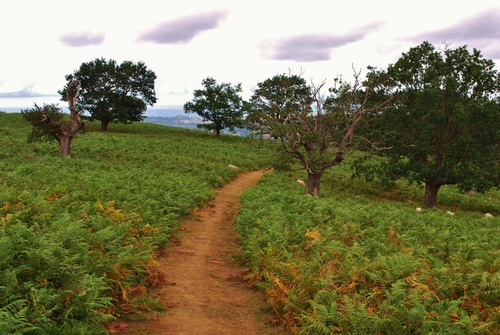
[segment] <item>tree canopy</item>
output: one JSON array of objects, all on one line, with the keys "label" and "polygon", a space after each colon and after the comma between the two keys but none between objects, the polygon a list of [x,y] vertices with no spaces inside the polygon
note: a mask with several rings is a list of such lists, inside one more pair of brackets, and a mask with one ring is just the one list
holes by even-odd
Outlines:
[{"label": "tree canopy", "polygon": [[283,149],[302,164],[308,175],[308,194],[319,195],[321,177],[326,170],[341,163],[344,159],[352,143],[355,130],[367,114],[383,108],[385,101],[378,104],[370,102],[377,90],[369,81],[362,82],[359,78],[359,73],[355,73],[354,82],[350,83],[340,78],[335,79],[335,86],[329,89],[327,95],[323,90],[325,84],[315,85],[307,85],[305,80],[301,76],[293,75],[277,75],[258,84],[251,98],[248,108],[248,119],[252,127],[258,128],[260,132],[280,141]]},{"label": "tree canopy", "polygon": [[387,158],[368,168],[367,164],[358,164],[358,171],[366,175],[372,174],[388,182],[404,177],[416,182],[425,184],[424,204],[429,207],[436,205],[438,189],[443,185],[456,184],[464,191],[475,189],[480,192],[498,184],[498,157],[500,134],[500,113],[498,96],[500,85],[499,76],[492,61],[484,58],[476,48],[470,53],[465,45],[456,49],[445,48],[439,51],[427,41],[420,45],[411,49],[385,71],[379,71],[377,75],[384,80],[394,93],[397,102],[370,125],[371,143],[379,149],[377,153]]},{"label": "tree canopy", "polygon": [[250,104],[245,106],[246,113],[247,113],[245,121],[248,129],[274,136],[276,130],[269,122],[269,118],[278,123],[284,122],[285,110],[300,110],[300,106],[302,101],[308,104],[312,103],[311,88],[307,83],[305,79],[298,75],[292,75],[280,74],[275,76],[257,84],[257,88],[254,89]]},{"label": "tree canopy", "polygon": [[[66,76],[67,81],[78,80],[81,84],[81,93],[77,102],[78,109],[82,109],[90,113],[90,120],[101,120],[101,130],[106,131],[110,122],[128,123],[134,121],[142,121],[148,104],[153,106],[157,100],[154,86],[157,74],[147,68],[143,62],[124,61],[120,64],[113,60],[108,60],[101,58],[90,62],[84,63],[72,74]],[[65,100],[64,91],[60,91],[63,100]]]},{"label": "tree canopy", "polygon": [[241,84],[234,85],[227,83],[218,84],[214,78],[208,77],[202,81],[203,89],[194,90],[193,94],[194,98],[190,101],[185,103],[183,107],[185,113],[195,113],[202,117],[203,123],[199,124],[198,128],[204,129],[215,132],[216,138],[220,137],[221,130],[227,128],[233,133],[236,127],[241,126],[243,113],[242,104],[242,99],[239,94],[242,90]]}]

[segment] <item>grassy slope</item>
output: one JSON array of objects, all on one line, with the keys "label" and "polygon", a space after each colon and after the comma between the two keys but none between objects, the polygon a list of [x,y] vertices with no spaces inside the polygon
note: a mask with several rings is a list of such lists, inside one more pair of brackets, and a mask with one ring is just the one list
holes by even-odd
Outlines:
[{"label": "grassy slope", "polygon": [[[156,275],[150,256],[154,248],[167,244],[170,232],[190,209],[207,201],[212,195],[212,187],[220,186],[236,175],[227,164],[236,164],[243,170],[251,170],[273,165],[268,149],[250,145],[243,138],[225,136],[218,142],[208,133],[148,124],[111,125],[109,134],[97,132],[99,125],[90,125],[88,134],[78,135],[73,144],[71,159],[63,160],[58,157],[56,144],[39,143],[26,145],[29,129],[18,114],[0,114],[0,193],[2,233],[0,237],[0,271],[4,271],[0,285],[0,323],[24,330],[31,323],[45,323],[57,331],[69,334],[81,327],[89,334],[99,334],[96,324],[107,319],[101,312],[104,307],[115,313],[129,313],[138,292]],[[401,183],[396,190],[384,191],[362,181],[349,179],[348,163],[326,173],[322,185],[322,199],[308,199],[294,180],[306,177],[300,172],[271,174],[246,195],[239,224],[258,282],[267,290],[270,303],[292,329],[310,334],[326,334],[333,331],[357,332],[369,329],[399,329],[400,333],[447,328],[453,332],[483,327],[491,332],[490,322],[497,322],[499,282],[498,273],[498,219],[485,221],[484,212],[500,215],[500,194],[496,191],[474,197],[459,194],[453,187],[440,190],[438,208],[420,213],[414,211],[421,204],[422,188]],[[26,315],[23,308],[34,305],[59,306],[54,313],[39,311]],[[81,304],[96,306],[96,314],[89,313]],[[104,295],[114,298],[113,308],[106,299],[98,299]],[[456,217],[447,216],[445,210],[456,211]],[[75,292],[85,292],[69,302]],[[89,329],[80,322],[90,321]],[[5,315],[18,320],[9,322]]]},{"label": "grassy slope", "polygon": [[152,256],[153,251],[168,243],[171,232],[190,209],[203,204],[213,197],[213,187],[219,187],[234,178],[238,172],[228,168],[228,164],[237,165],[241,171],[259,169],[269,165],[271,156],[269,148],[257,148],[241,137],[223,136],[219,141],[210,133],[143,123],[128,125],[112,124],[108,133],[100,133],[98,124],[88,124],[86,134],[79,134],[73,141],[71,159],[59,159],[57,143],[26,143],[30,128],[22,119],[21,114],[0,114],[0,329],[8,329],[8,333],[24,332],[38,335],[37,327],[48,333],[73,333],[102,334],[101,323],[109,319],[109,314],[123,314],[145,305],[141,293],[149,283],[159,279]]},{"label": "grassy slope", "polygon": [[[237,225],[254,272],[251,278],[265,291],[269,302],[285,324],[296,333],[313,334],[427,334],[431,333],[462,334],[478,333],[491,334],[499,332],[500,270],[499,252],[500,238],[499,230],[500,192],[496,190],[475,196],[463,195],[454,187],[444,187],[438,196],[440,204],[437,208],[417,212],[415,208],[421,206],[423,187],[400,182],[395,190],[382,190],[362,180],[350,178],[349,160],[327,172],[322,180],[322,198],[305,197],[305,189],[294,182],[299,178],[306,178],[302,172],[275,173],[264,178],[259,185],[245,193]],[[484,212],[495,214],[495,219],[485,219]],[[452,211],[456,214],[452,217],[445,211]]]}]

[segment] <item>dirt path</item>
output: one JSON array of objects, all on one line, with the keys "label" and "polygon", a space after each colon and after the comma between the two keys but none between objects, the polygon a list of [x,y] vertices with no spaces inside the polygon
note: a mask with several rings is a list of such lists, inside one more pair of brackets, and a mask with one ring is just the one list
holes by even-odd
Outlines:
[{"label": "dirt path", "polygon": [[133,335],[171,335],[222,334],[260,335],[285,334],[280,330],[273,327],[270,322],[272,315],[265,313],[265,305],[260,292],[248,288],[243,279],[246,269],[232,259],[239,251],[238,237],[233,225],[234,218],[239,208],[239,197],[245,189],[255,185],[262,175],[262,171],[240,174],[238,178],[216,192],[215,199],[206,206],[193,212],[193,219],[187,220],[181,225],[179,238],[166,255],[158,260],[167,276],[167,284],[161,287],[157,294],[169,309],[168,313],[156,320],[151,320],[129,324],[122,334]]}]

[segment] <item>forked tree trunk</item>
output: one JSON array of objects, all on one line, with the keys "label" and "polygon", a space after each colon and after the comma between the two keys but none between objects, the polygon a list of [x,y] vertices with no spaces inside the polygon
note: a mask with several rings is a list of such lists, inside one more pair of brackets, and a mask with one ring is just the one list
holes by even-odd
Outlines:
[{"label": "forked tree trunk", "polygon": [[429,208],[430,208],[434,207],[437,203],[437,195],[439,190],[441,186],[440,184],[435,184],[427,183],[425,184],[424,205]]},{"label": "forked tree trunk", "polygon": [[59,151],[60,157],[66,158],[70,156],[71,141],[77,133],[79,131],[85,126],[80,117],[84,110],[78,111],[76,107],[76,101],[80,91],[80,82],[76,80],[71,80],[66,87],[66,101],[68,101],[70,112],[70,123],[51,119],[50,115],[42,109],[40,109],[42,120],[47,122],[57,129],[57,136],[59,143]]},{"label": "forked tree trunk", "polygon": [[322,175],[322,173],[312,173],[308,172],[307,187],[307,194],[314,196],[319,196],[320,194],[320,183]]}]

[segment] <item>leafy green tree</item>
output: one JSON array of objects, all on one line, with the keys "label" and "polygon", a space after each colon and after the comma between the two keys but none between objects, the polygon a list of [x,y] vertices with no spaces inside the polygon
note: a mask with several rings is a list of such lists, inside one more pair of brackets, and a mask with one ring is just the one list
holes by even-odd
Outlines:
[{"label": "leafy green tree", "polygon": [[216,138],[220,138],[220,131],[227,128],[233,133],[236,127],[242,126],[243,106],[242,98],[239,94],[242,90],[241,84],[233,85],[226,83],[217,84],[216,80],[210,77],[208,77],[202,81],[203,89],[198,89],[193,92],[194,98],[183,106],[185,113],[196,113],[202,117],[204,123],[198,125],[198,128],[216,132]]},{"label": "leafy green tree", "polygon": [[376,164],[359,163],[357,170],[359,174],[378,175],[382,181],[390,183],[400,178],[405,177],[414,182],[425,184],[424,205],[430,208],[437,203],[437,194],[442,185],[456,184],[464,191],[475,189],[480,192],[499,184],[499,165],[500,115],[498,95],[500,86],[499,73],[495,70],[493,61],[483,58],[479,50],[468,51],[466,45],[453,50],[446,47],[439,51],[427,41],[420,45],[411,49],[385,71],[379,71],[377,75],[384,78],[395,94],[397,103],[371,124],[370,130],[373,147],[379,148],[378,153],[388,158]]},{"label": "leafy green tree", "polygon": [[298,75],[293,75],[279,74],[258,84],[251,99],[250,104],[245,104],[244,107],[246,113],[245,126],[250,130],[259,132],[263,134],[272,135],[273,131],[268,122],[269,117],[273,119],[277,122],[281,122],[284,115],[281,111],[289,109],[298,111],[300,108],[300,102],[303,101],[309,104],[312,103],[311,98],[311,89],[304,78]]},{"label": "leafy green tree", "polygon": [[84,128],[84,123],[81,117],[83,110],[78,110],[76,104],[80,91],[80,82],[73,80],[69,81],[64,90],[65,94],[65,99],[69,104],[70,115],[68,120],[66,116],[57,105],[51,104],[46,104],[42,107],[35,105],[33,109],[22,110],[22,114],[24,119],[33,126],[32,131],[29,136],[28,142],[57,140],[59,143],[59,152],[60,156],[65,158],[70,156],[71,146],[72,141],[76,134]]},{"label": "leafy green tree", "polygon": [[[101,121],[101,131],[107,131],[109,123],[114,122],[126,123],[143,120],[147,105],[153,106],[157,100],[154,86],[156,75],[153,71],[148,69],[143,62],[125,61],[119,65],[113,60],[107,60],[100,58],[90,62],[84,63],[72,74],[65,76],[68,81],[76,79],[81,82],[81,94],[77,102],[78,108],[90,113],[90,119]],[[65,101],[64,91],[60,92]]]},{"label": "leafy green tree", "polygon": [[352,147],[355,129],[365,120],[365,115],[381,109],[386,103],[385,99],[378,103],[372,103],[371,99],[377,94],[378,88],[369,81],[361,82],[359,73],[354,73],[354,83],[349,83],[340,78],[335,79],[335,86],[329,89],[327,95],[322,92],[325,83],[309,86],[301,76],[293,75],[277,75],[258,84],[247,107],[248,119],[252,126],[259,128],[262,133],[280,141],[283,150],[299,161],[307,172],[307,194],[319,196],[321,178],[326,170],[341,163]]}]

